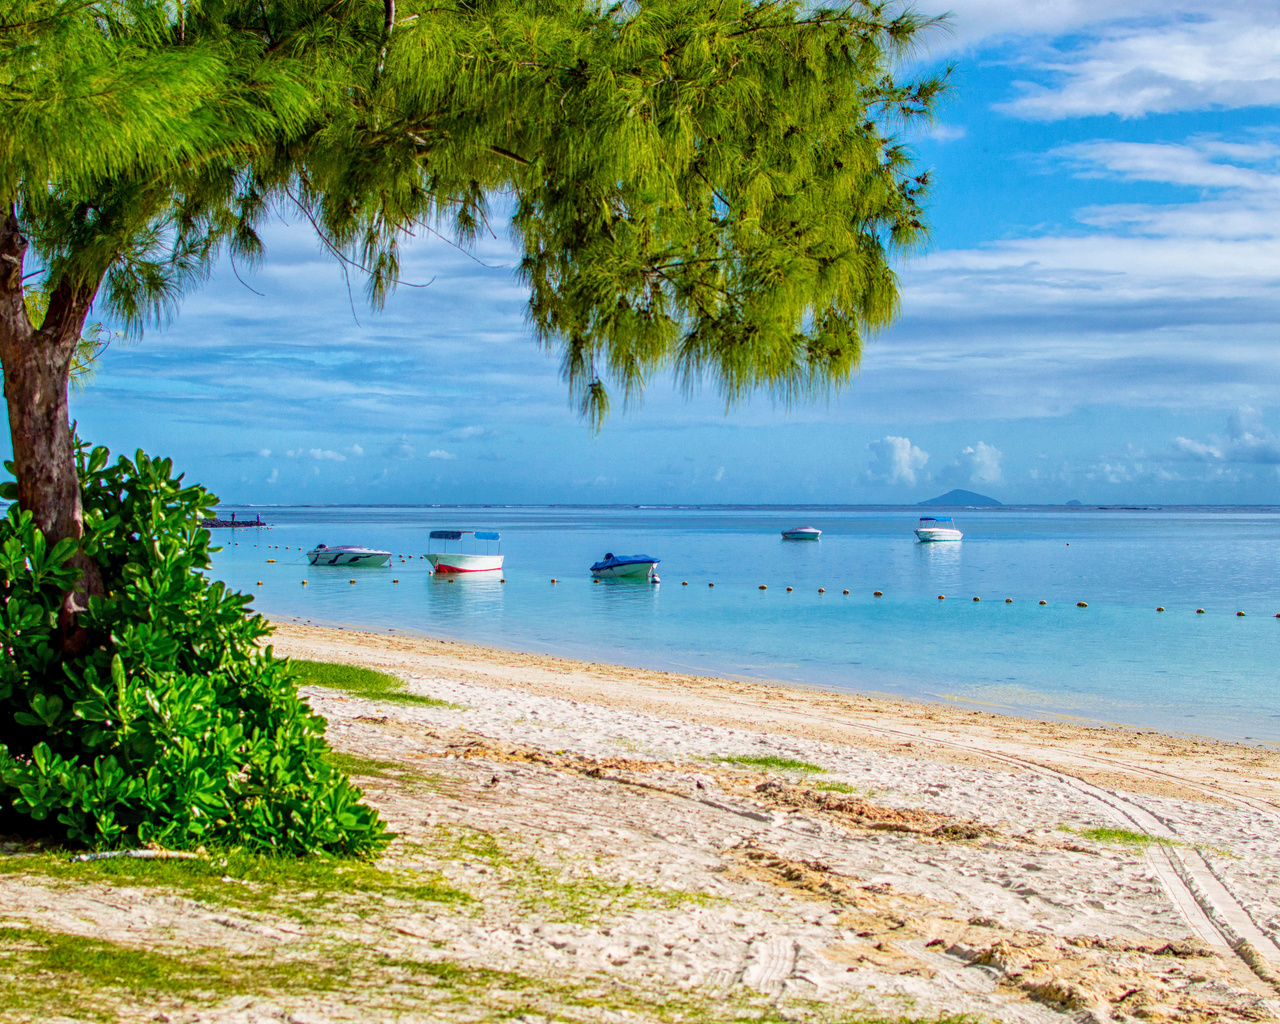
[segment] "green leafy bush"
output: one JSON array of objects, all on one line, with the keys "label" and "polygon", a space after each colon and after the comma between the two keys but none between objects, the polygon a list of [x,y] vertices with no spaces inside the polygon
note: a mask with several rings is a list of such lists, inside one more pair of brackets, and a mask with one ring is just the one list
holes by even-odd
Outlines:
[{"label": "green leafy bush", "polygon": [[[375,811],[360,803],[361,792],[325,758],[324,723],[298,695],[290,666],[257,643],[271,632],[264,619],[247,611],[251,599],[208,579],[210,535],[201,524],[217,498],[172,476],[172,463],[137,453],[134,463],[122,457],[109,467],[107,448],[78,449],[84,516],[83,551],[100,567],[105,594],[93,597],[79,622],[89,633],[81,654],[66,654],[57,623],[62,597],[80,575],[65,564],[77,545],[68,539],[50,548],[29,514],[12,505],[0,525],[0,831],[35,830],[94,847],[153,842],[172,848],[216,844],[287,853],[366,854],[386,844],[386,829]],[[11,482],[0,488],[0,498],[17,496]]]}]

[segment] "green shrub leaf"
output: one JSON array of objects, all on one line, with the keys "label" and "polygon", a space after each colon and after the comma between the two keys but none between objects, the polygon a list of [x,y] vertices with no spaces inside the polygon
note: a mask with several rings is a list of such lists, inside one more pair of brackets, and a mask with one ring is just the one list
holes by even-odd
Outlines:
[{"label": "green shrub leaf", "polygon": [[[108,449],[78,447],[85,536],[49,547],[30,514],[13,505],[0,520],[0,830],[9,815],[21,815],[63,841],[99,847],[154,842],[177,849],[213,843],[275,853],[365,855],[382,848],[390,837],[376,812],[360,802],[360,791],[327,761],[322,722],[299,696],[292,669],[259,642],[271,632],[265,620],[250,611],[251,598],[208,579],[210,539],[201,522],[218,500],[200,487],[183,485],[168,459],[151,459],[143,453],[110,464]],[[98,563],[105,586],[79,618],[91,637],[79,655],[64,654],[56,628],[62,599],[81,574],[68,560],[80,551]]]}]

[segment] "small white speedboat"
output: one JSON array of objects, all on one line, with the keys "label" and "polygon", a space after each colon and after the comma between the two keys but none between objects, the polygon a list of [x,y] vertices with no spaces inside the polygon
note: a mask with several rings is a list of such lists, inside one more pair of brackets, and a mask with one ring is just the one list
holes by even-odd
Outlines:
[{"label": "small white speedboat", "polygon": [[[493,572],[500,571],[503,566],[503,557],[500,551],[500,534],[495,532],[460,530],[435,530],[430,532],[426,557],[432,566],[434,572],[443,574],[458,573]],[[462,551],[463,537],[471,536],[473,551],[469,554]],[[441,541],[442,551],[431,552],[431,541]],[[455,552],[448,551],[449,541],[457,541],[459,550]],[[479,542],[484,542],[485,553],[478,552]],[[490,552],[490,543],[497,543],[497,552]]]},{"label": "small white speedboat", "polygon": [[781,531],[783,539],[788,540],[819,540],[822,531],[813,527],[797,527]]},{"label": "small white speedboat", "polygon": [[603,559],[593,564],[590,570],[593,577],[600,578],[640,577],[648,578],[653,576],[656,565],[660,560],[644,554],[626,555],[616,555],[610,552],[605,554]]},{"label": "small white speedboat", "polygon": [[932,542],[961,541],[963,533],[954,527],[951,517],[921,517],[914,533],[921,542]]},{"label": "small white speedboat", "polygon": [[358,567],[377,567],[386,565],[391,557],[391,552],[361,546],[347,545],[330,546],[319,544],[306,554],[311,565],[327,566]]}]

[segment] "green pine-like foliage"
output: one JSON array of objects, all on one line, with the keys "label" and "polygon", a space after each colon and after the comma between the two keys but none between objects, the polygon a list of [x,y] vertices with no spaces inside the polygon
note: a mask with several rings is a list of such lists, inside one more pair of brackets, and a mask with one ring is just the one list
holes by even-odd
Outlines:
[{"label": "green pine-like foliage", "polygon": [[68,656],[57,633],[58,607],[80,572],[66,563],[77,542],[68,539],[50,548],[29,514],[12,505],[0,524],[0,831],[36,831],[74,844],[103,847],[154,842],[170,849],[220,844],[264,852],[368,854],[388,840],[377,813],[360,802],[360,791],[325,759],[324,722],[300,699],[289,665],[259,644],[271,631],[262,617],[247,613],[250,599],[208,579],[210,536],[200,523],[217,500],[199,486],[184,486],[169,461],[138,455],[108,465],[108,451],[101,447],[79,453],[85,524],[84,552],[100,566],[106,593],[92,598],[79,623],[87,630],[82,653]]},{"label": "green pine-like foliage", "polygon": [[311,223],[322,245],[364,282],[375,306],[399,283],[400,248],[408,237],[438,233],[464,245],[506,223],[519,247],[531,321],[540,342],[558,352],[573,400],[598,423],[614,390],[634,399],[657,373],[673,373],[689,390],[708,382],[730,402],[760,388],[787,402],[841,386],[857,366],[865,338],[897,315],[895,256],[922,244],[927,180],[898,136],[930,115],[946,77],[897,77],[935,23],[895,0],[716,0],[491,0],[334,3],[324,0],[0,0],[0,119],[12,129],[0,137],[0,191],[8,189],[52,288],[62,279],[101,291],[96,308],[134,326],[168,316],[224,252],[244,262],[263,258],[260,225],[276,212]]}]

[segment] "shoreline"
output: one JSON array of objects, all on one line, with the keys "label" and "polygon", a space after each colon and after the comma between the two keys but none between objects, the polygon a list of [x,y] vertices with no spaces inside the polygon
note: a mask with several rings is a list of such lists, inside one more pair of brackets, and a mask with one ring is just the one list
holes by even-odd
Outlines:
[{"label": "shoreline", "polygon": [[[397,671],[429,661],[433,671],[490,685],[509,685],[518,678],[521,689],[549,697],[571,692],[580,699],[726,725],[757,726],[798,736],[820,736],[834,742],[856,741],[886,749],[919,745],[917,753],[943,762],[1007,766],[1006,758],[1033,760],[1091,783],[1122,786],[1136,792],[1213,800],[1239,798],[1280,813],[1280,751],[1264,741],[1251,743],[1116,724],[1024,716],[888,694],[846,692],[786,681],[761,681],[642,668],[494,647],[400,631],[381,633],[355,627],[327,627],[270,619],[276,633],[271,642],[284,657],[301,645],[335,655],[334,660]],[[1259,781],[1242,783],[1236,777],[1244,771]]]}]

